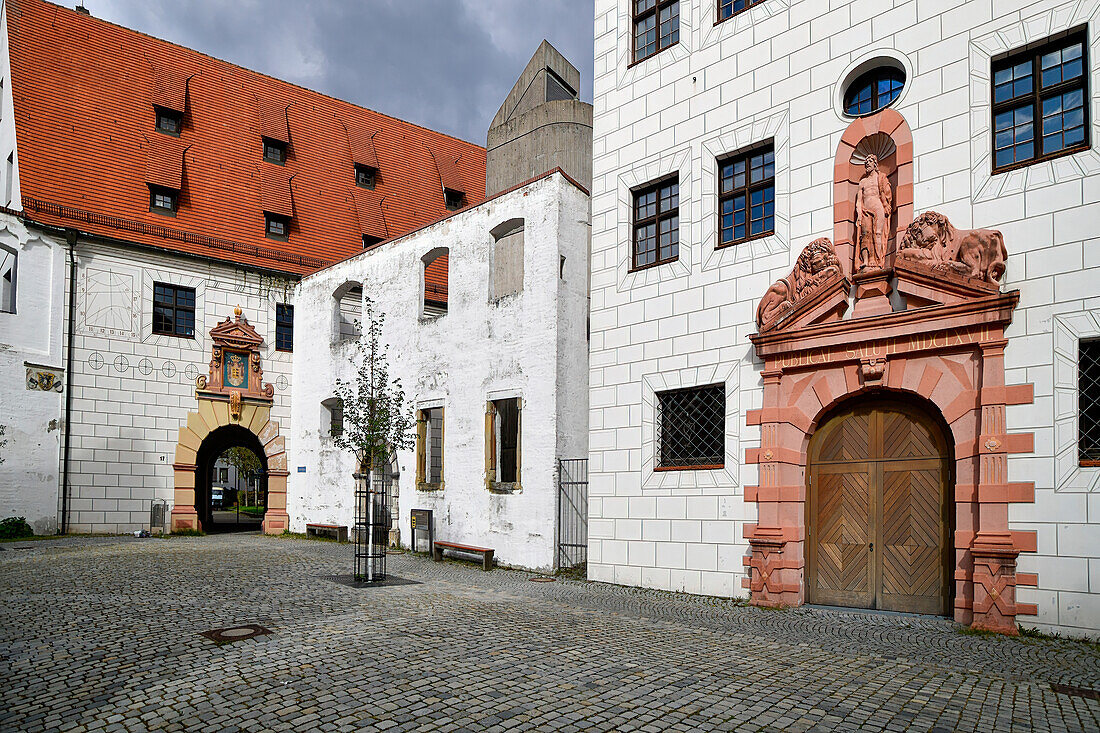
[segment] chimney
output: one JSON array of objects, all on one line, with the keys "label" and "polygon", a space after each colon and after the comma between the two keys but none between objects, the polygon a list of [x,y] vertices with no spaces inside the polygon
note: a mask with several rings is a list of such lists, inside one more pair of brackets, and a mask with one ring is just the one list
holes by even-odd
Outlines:
[{"label": "chimney", "polygon": [[79,2],[74,9],[76,12],[91,16],[90,15],[90,11],[83,5],[83,2]]}]

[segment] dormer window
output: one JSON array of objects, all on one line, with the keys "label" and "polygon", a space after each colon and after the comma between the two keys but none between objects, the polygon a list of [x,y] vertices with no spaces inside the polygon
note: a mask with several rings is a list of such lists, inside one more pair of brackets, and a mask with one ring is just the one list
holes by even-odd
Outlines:
[{"label": "dormer window", "polygon": [[362,234],[363,248],[367,248],[384,241],[383,238],[367,234]]},{"label": "dormer window", "polygon": [[289,218],[284,216],[265,212],[265,236],[268,238],[287,242],[289,234]]},{"label": "dormer window", "polygon": [[154,185],[150,185],[150,205],[149,210],[152,212],[170,216],[175,216],[178,202],[178,191],[168,188]]},{"label": "dormer window", "polygon": [[355,164],[355,181],[357,186],[369,189],[374,189],[376,182],[376,170],[372,167],[360,164]]},{"label": "dormer window", "polygon": [[444,189],[445,203],[447,210],[454,211],[465,207],[466,203],[465,193],[448,189]]},{"label": "dormer window", "polygon": [[180,135],[182,124],[182,115],[178,112],[164,108],[155,107],[156,115],[156,130],[162,133],[176,136]]},{"label": "dormer window", "polygon": [[286,143],[268,138],[263,138],[263,156],[264,160],[275,164],[284,165],[286,160],[286,153],[287,147]]}]

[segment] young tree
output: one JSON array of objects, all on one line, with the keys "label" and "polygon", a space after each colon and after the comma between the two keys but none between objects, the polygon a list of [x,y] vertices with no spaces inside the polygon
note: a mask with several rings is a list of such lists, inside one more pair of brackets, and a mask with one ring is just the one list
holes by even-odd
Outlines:
[{"label": "young tree", "polygon": [[[335,379],[335,392],[343,407],[343,431],[333,438],[337,446],[351,452],[357,461],[356,481],[370,481],[374,469],[387,464],[396,451],[413,447],[414,422],[411,407],[405,403],[404,391],[399,379],[390,377],[387,348],[381,341],[384,315],[375,311],[372,300],[364,296],[364,313],[367,327],[357,342],[357,374],[352,380]],[[368,532],[367,544],[373,548],[375,542],[373,513],[377,510],[369,482],[367,506],[356,506],[358,530]],[[368,580],[372,580],[372,566],[368,563]]]},{"label": "young tree", "polygon": [[[6,426],[0,424],[0,448],[3,448],[7,446],[8,442],[5,438],[4,440],[3,437],[6,432]],[[0,455],[0,463],[4,463],[4,459],[2,455]]]}]

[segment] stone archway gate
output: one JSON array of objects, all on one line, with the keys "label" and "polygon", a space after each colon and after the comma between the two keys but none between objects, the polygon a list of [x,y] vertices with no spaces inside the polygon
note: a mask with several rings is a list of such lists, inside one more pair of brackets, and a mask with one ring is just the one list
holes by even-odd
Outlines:
[{"label": "stone archway gate", "polygon": [[[1016,615],[1035,615],[1036,605],[1016,602],[1016,586],[1037,584],[1037,575],[1015,572],[1018,553],[1036,551],[1036,533],[1009,528],[1009,504],[1034,501],[1034,484],[1008,481],[1008,454],[1032,452],[1033,434],[1009,432],[1005,406],[1033,402],[1032,384],[1006,385],[1004,363],[1005,333],[1019,299],[1018,291],[1000,292],[1008,254],[1000,231],[956,229],[944,215],[928,211],[913,219],[912,140],[902,115],[889,109],[853,122],[843,136],[837,153],[834,181],[834,243],[824,236],[806,246],[791,273],[768,288],[757,309],[758,332],[750,337],[757,357],[764,361],[762,406],[747,413],[747,423],[760,426],[761,447],[747,449],[746,462],[758,465],[759,485],[746,487],[746,500],[758,504],[758,523],[745,526],[751,553],[745,558],[752,603],[765,606],[800,605],[806,601],[807,459],[810,438],[832,407],[859,395],[914,394],[940,413],[954,447],[953,558],[951,568],[954,620],[980,628],[1016,634]],[[892,223],[882,235],[863,227],[858,203],[867,185],[880,196]],[[843,317],[854,301],[852,317]]]},{"label": "stone archway gate", "polygon": [[256,435],[265,452],[268,472],[268,499],[262,530],[268,534],[280,534],[290,526],[286,509],[287,463],[285,444],[277,422],[270,419],[274,391],[271,385],[263,384],[260,349],[264,340],[236,307],[233,316],[218,324],[210,333],[213,344],[209,375],[196,379],[197,409],[188,414],[185,425],[180,427],[174,462],[174,503],[171,522],[172,531],[202,530],[196,505],[197,455],[200,447],[210,433],[224,426],[238,426]]}]

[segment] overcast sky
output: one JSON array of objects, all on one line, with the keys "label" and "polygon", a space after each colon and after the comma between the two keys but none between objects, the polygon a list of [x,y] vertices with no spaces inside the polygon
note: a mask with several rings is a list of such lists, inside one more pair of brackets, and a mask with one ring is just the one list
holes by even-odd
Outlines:
[{"label": "overcast sky", "polygon": [[[491,119],[539,44],[545,37],[581,71],[583,100],[592,101],[593,0],[174,0],[84,0],[85,7],[95,16],[324,93],[482,145]],[[72,7],[76,0],[56,0]]]}]

